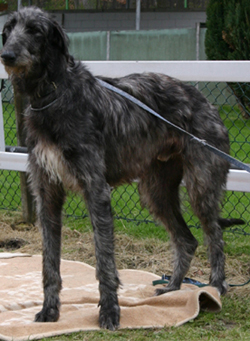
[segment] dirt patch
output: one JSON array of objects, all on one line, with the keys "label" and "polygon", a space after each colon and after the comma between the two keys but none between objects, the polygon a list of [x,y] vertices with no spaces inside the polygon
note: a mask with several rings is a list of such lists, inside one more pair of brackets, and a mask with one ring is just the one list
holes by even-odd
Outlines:
[{"label": "dirt patch", "polygon": [[[115,239],[115,251],[117,267],[121,269],[127,268],[132,269],[139,269],[161,274],[171,274],[172,264],[172,251],[168,242],[163,242],[156,239],[137,240],[125,234],[116,234]],[[0,248],[2,251],[17,250],[20,252],[32,254],[42,254],[42,241],[41,234],[38,227],[33,225],[29,225],[22,222],[15,222],[6,220],[5,222],[0,222]],[[85,262],[93,266],[96,264],[93,237],[93,232],[81,233],[76,230],[72,230],[67,227],[63,227],[62,234],[62,258],[70,260],[76,260]],[[207,271],[199,269],[197,262],[192,267],[193,274],[198,273],[204,275]]]},{"label": "dirt patch", "polygon": [[[166,274],[171,275],[172,271],[172,263],[173,253],[169,242],[163,242],[157,239],[147,239],[139,240],[125,234],[117,233],[115,239],[115,252],[117,269],[138,269],[152,272],[159,275]],[[15,251],[32,254],[42,254],[42,241],[41,234],[37,226],[27,224],[20,221],[20,216],[14,214],[13,218],[1,216],[0,227],[0,251],[8,252]],[[62,258],[69,260],[76,260],[85,262],[90,265],[95,267],[96,263],[93,239],[93,232],[81,233],[76,230],[72,230],[67,227],[63,227],[62,238]],[[208,282],[210,273],[210,265],[207,259],[206,248],[202,245],[199,246],[187,276],[198,280],[202,282]],[[226,268],[226,272],[227,282],[236,284],[243,283],[250,277],[250,273],[246,273],[246,264],[236,257],[227,257]],[[230,294],[233,295],[236,290],[243,296],[248,296],[250,293],[250,285],[243,287],[238,287],[230,289]]]}]

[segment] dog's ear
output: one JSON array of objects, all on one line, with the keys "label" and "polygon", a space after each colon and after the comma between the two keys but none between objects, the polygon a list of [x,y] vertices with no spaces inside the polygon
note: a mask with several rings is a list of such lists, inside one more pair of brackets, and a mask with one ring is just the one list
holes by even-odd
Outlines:
[{"label": "dog's ear", "polygon": [[52,20],[52,41],[54,45],[58,47],[62,54],[64,54],[68,59],[69,53],[68,49],[69,41],[69,40],[67,36],[61,26],[54,20]]}]

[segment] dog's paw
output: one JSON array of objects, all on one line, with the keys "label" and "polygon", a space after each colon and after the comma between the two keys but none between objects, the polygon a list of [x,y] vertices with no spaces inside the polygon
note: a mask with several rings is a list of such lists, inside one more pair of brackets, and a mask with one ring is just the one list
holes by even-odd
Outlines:
[{"label": "dog's paw", "polygon": [[229,287],[227,283],[225,282],[227,281],[224,281],[219,283],[215,282],[210,282],[209,286],[210,285],[214,287],[216,287],[221,295],[225,295],[227,292]]},{"label": "dog's paw", "polygon": [[155,292],[155,296],[159,296],[166,293],[173,291],[179,290],[179,288],[175,287],[167,286],[165,287],[156,289]]},{"label": "dog's paw", "polygon": [[56,322],[59,318],[60,313],[58,308],[43,308],[40,312],[36,314],[35,318],[35,322]]},{"label": "dog's paw", "polygon": [[113,331],[119,328],[120,314],[120,308],[118,304],[115,304],[109,307],[101,306],[99,316],[99,324],[101,328],[108,329],[112,331]]}]

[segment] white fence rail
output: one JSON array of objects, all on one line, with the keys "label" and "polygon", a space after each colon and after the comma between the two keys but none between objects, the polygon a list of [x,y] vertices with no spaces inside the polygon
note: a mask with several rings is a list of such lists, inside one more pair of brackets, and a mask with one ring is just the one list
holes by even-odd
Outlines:
[{"label": "white fence rail", "polygon": [[[100,75],[112,77],[120,77],[131,73],[152,72],[157,72],[166,74],[184,81],[223,82],[250,82],[250,61],[164,61],[86,61],[85,64],[94,75]],[[5,152],[2,108],[0,105],[0,169],[12,170],[25,172],[27,168],[27,154]],[[239,170],[230,170],[227,185],[227,189],[237,191],[250,192],[250,174],[245,171]],[[8,77],[2,65],[0,63],[0,79]]]}]

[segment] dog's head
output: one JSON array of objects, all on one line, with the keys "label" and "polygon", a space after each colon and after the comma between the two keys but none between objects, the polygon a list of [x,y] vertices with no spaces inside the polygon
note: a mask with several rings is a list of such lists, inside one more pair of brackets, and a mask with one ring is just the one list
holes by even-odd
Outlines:
[{"label": "dog's head", "polygon": [[3,41],[3,47],[1,53],[1,61],[4,65],[6,70],[9,74],[26,74],[35,72],[42,67],[46,67],[45,63],[51,63],[53,58],[63,58],[66,62],[69,60],[68,43],[68,38],[58,23],[49,16],[49,15],[38,8],[34,7],[26,7],[17,12],[11,14],[3,29],[2,37]]}]

